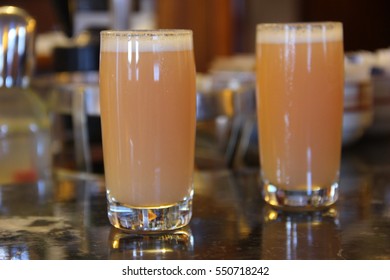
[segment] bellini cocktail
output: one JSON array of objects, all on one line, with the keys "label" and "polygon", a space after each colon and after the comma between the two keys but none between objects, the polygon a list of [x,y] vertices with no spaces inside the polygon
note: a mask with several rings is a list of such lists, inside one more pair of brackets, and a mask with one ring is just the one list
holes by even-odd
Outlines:
[{"label": "bellini cocktail", "polygon": [[327,22],[321,23],[274,24],[258,24],[257,29],[257,100],[260,158],[265,200],[272,205],[283,208],[313,210],[332,204],[337,200],[341,151],[344,75],[344,63],[342,27],[341,23]]},{"label": "bellini cocktail", "polygon": [[176,229],[187,224],[191,218],[192,206],[196,111],[195,69],[192,40],[192,32],[187,30],[157,30],[155,31],[102,31],[101,36],[100,73],[100,99],[104,160],[108,205],[108,215],[112,224],[118,228],[139,231],[156,231]]}]

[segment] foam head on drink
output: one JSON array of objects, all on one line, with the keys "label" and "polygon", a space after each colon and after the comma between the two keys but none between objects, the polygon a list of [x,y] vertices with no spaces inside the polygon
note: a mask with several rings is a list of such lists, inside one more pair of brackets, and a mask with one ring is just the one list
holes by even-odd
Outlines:
[{"label": "foam head on drink", "polygon": [[126,53],[147,52],[154,52],[187,51],[192,51],[193,47],[193,43],[191,34],[189,31],[183,30],[180,34],[176,31],[169,32],[169,30],[160,30],[162,31],[157,31],[153,34],[141,31],[134,31],[130,34],[126,31],[109,31],[105,32],[105,39],[101,41],[101,50],[104,52],[122,52]]},{"label": "foam head on drink", "polygon": [[195,68],[192,47],[192,34],[184,31],[177,35],[166,31],[153,34],[145,34],[141,32],[129,34],[125,32],[106,33],[102,36],[100,75],[102,127],[106,183],[110,199],[133,208],[158,207],[166,207],[191,196],[193,182],[195,127]]},{"label": "foam head on drink", "polygon": [[341,144],[344,78],[343,73],[343,54],[342,31],[341,25],[311,28],[303,24],[293,27],[285,25],[259,25],[257,31],[257,88],[258,94],[257,102],[259,119],[260,151],[262,174],[266,184],[277,186],[285,190],[313,190],[332,185],[338,181],[341,149]]},{"label": "foam head on drink", "polygon": [[[334,25],[331,28],[324,26],[320,28],[308,28],[309,24],[301,23],[297,23],[296,25],[270,24],[262,24],[258,26],[257,31],[258,34],[256,38],[257,44],[286,44],[290,45],[303,43],[306,44],[335,41],[343,42],[343,33],[342,29],[341,24],[337,23],[328,23]],[[320,22],[318,26],[321,24]]]}]

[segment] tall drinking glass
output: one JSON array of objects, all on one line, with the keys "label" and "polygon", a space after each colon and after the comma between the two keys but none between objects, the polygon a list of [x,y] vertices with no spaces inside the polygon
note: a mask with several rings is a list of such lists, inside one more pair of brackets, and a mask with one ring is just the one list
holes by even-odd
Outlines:
[{"label": "tall drinking glass", "polygon": [[101,115],[104,161],[108,206],[108,216],[112,225],[120,229],[142,232],[155,232],[179,228],[189,223],[192,213],[193,181],[196,116],[196,95],[195,80],[196,74],[193,51],[192,30],[155,30],[153,31],[102,31],[101,36],[100,67],[100,93]]},{"label": "tall drinking glass", "polygon": [[258,24],[257,29],[256,46],[258,128],[261,169],[263,182],[264,199],[271,205],[290,210],[314,210],[323,208],[336,202],[338,196],[342,133],[344,70],[343,37],[342,24],[337,22],[321,22],[317,23],[273,24]]}]

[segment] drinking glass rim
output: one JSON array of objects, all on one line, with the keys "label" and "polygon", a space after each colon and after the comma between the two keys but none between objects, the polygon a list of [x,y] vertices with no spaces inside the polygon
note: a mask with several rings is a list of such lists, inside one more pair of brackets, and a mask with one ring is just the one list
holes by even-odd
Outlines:
[{"label": "drinking glass rim", "polygon": [[272,30],[270,29],[279,30],[284,30],[288,29],[293,30],[305,29],[308,27],[314,28],[318,27],[322,27],[326,26],[334,28],[337,27],[342,27],[342,22],[338,21],[316,21],[310,22],[291,22],[269,23],[260,23],[256,25],[256,30],[258,31],[264,29]]},{"label": "drinking glass rim", "polygon": [[162,36],[166,37],[177,36],[185,36],[192,35],[193,31],[189,29],[134,29],[130,30],[104,30],[100,31],[101,36],[105,36],[126,37],[149,37]]}]

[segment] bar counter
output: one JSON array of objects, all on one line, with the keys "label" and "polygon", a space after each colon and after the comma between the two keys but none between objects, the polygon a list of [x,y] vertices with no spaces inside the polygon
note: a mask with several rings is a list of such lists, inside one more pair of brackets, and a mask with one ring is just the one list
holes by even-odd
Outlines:
[{"label": "bar counter", "polygon": [[118,231],[110,225],[107,217],[104,181],[102,176],[58,170],[52,180],[35,184],[0,186],[0,259],[91,259],[264,259],[341,259],[390,259],[390,136],[374,139],[365,139],[343,150],[339,201],[331,208],[321,213],[286,213],[273,210],[262,201],[260,187],[259,168],[251,168],[208,170],[197,170],[195,174],[195,189],[193,217],[189,226],[177,231],[165,234],[140,236]]}]

